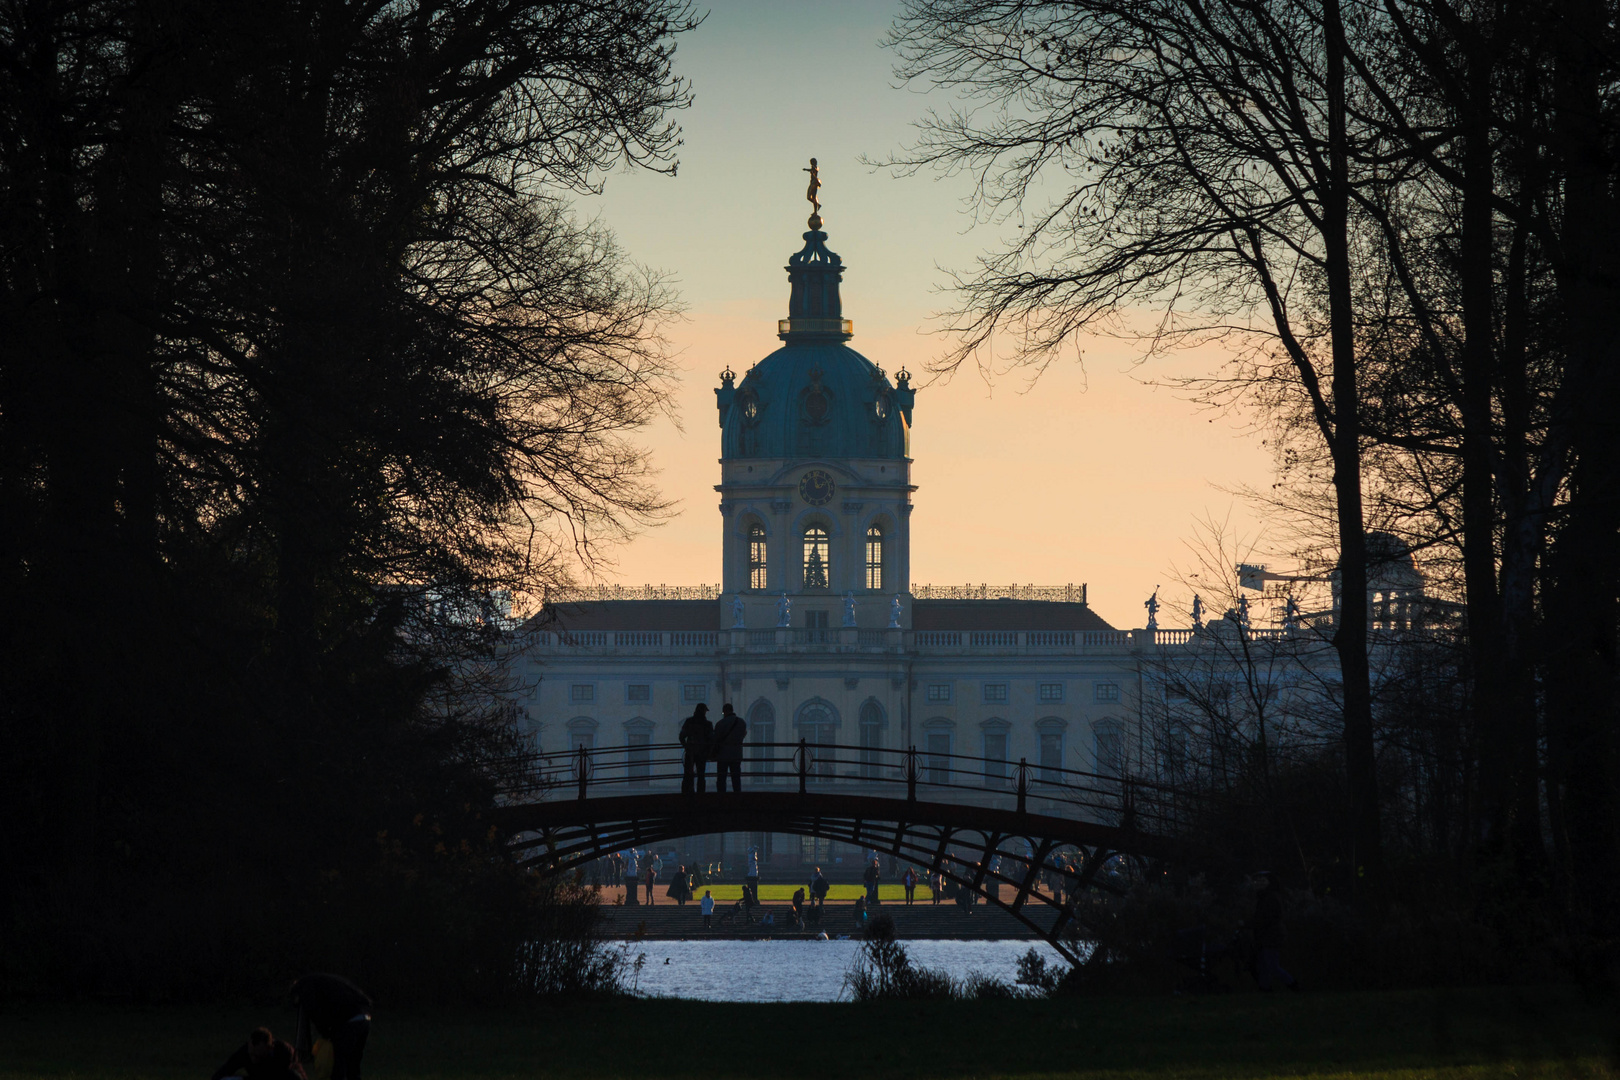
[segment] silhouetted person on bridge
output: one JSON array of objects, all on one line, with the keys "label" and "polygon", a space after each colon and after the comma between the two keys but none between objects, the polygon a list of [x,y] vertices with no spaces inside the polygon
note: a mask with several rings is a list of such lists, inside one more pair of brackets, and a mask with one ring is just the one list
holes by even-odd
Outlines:
[{"label": "silhouetted person on bridge", "polygon": [[713,726],[707,719],[707,705],[699,702],[691,716],[684,721],[677,737],[683,749],[683,763],[682,794],[689,795],[706,792],[706,763],[710,755],[714,732]]},{"label": "silhouetted person on bridge", "polygon": [[744,739],[746,734],[746,725],[742,718],[735,713],[731,704],[723,704],[723,716],[714,728],[713,743],[714,749],[713,756],[717,764],[717,792],[723,792],[726,788],[726,778],[730,776],[732,792],[739,792]]},{"label": "silhouetted person on bridge", "polygon": [[913,904],[915,891],[917,883],[917,875],[915,869],[908,866],[902,876],[901,881],[904,888],[905,903],[909,906]]},{"label": "silhouetted person on bridge", "polygon": [[878,857],[874,856],[864,872],[863,878],[866,889],[866,903],[867,907],[877,904],[881,874],[880,865]]}]

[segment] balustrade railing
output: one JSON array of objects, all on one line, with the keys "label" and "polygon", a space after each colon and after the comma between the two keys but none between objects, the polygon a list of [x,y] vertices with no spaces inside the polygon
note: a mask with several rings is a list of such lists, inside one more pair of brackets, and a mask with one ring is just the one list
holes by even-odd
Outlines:
[{"label": "balustrade railing", "polygon": [[1052,648],[1073,647],[1075,643],[1075,631],[1032,631],[1027,634],[1029,646],[1039,648]]},{"label": "balustrade railing", "polygon": [[1087,585],[1083,583],[1076,585],[1071,583],[1066,585],[1048,586],[1028,584],[995,585],[983,584],[947,585],[915,584],[910,588],[913,598],[921,600],[970,600],[1003,599],[1087,603]]},{"label": "balustrade railing", "polygon": [[997,648],[1014,647],[1018,645],[1018,631],[974,631],[969,634],[971,647],[980,648],[993,647]]},{"label": "balustrade railing", "polygon": [[[527,640],[533,646],[566,649],[614,649],[629,652],[675,649],[698,650],[744,647],[751,651],[771,651],[783,646],[820,648],[853,647],[864,649],[912,648],[919,651],[948,650],[1008,651],[1025,649],[1066,651],[1133,647],[1136,640],[1131,631],[1101,631],[931,630],[906,633],[890,629],[829,627],[797,627],[675,631],[609,630],[564,630],[534,631]],[[1184,644],[1194,639],[1195,631],[1155,631],[1154,642],[1160,644]],[[1277,636],[1270,631],[1256,631],[1253,636]]]},{"label": "balustrade railing", "polygon": [[566,631],[558,633],[559,644],[568,647],[582,648],[605,647],[608,642],[608,633],[604,631]]},{"label": "balustrade railing", "polygon": [[920,648],[961,647],[963,634],[959,631],[917,631],[914,636],[916,646]]},{"label": "balustrade railing", "polygon": [[[1009,809],[1097,821],[1162,836],[1175,835],[1196,797],[1159,782],[996,758],[918,750],[801,741],[745,743],[745,786],[752,789],[840,792],[940,802],[1003,805]],[[684,753],[678,743],[574,749],[517,756],[502,763],[500,789],[508,801],[603,798],[681,789]]]},{"label": "balustrade railing", "polygon": [[662,643],[662,636],[659,632],[639,631],[622,631],[614,633],[614,646],[622,648],[626,647],[639,648],[659,647]]},{"label": "balustrade railing", "polygon": [[720,584],[688,585],[645,584],[640,586],[609,584],[595,584],[546,588],[542,597],[545,604],[555,604],[600,601],[635,600],[715,600],[723,596]]},{"label": "balustrade railing", "polygon": [[1080,643],[1084,647],[1125,646],[1131,644],[1131,633],[1127,631],[1108,630],[1110,631],[1079,631]]},{"label": "balustrade railing", "polygon": [[719,631],[677,631],[671,633],[671,645],[677,647],[719,647]]}]

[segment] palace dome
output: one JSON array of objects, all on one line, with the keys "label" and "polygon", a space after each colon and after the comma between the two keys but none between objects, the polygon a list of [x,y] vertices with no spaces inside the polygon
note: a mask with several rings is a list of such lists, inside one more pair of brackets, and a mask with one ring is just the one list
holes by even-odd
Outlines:
[{"label": "palace dome", "polygon": [[852,323],[842,317],[839,287],[844,267],[839,257],[826,248],[819,216],[813,216],[802,249],[791,257],[787,270],[791,284],[789,317],[779,321],[779,336],[785,344],[750,368],[737,383],[734,372],[722,372],[722,385],[716,390],[724,459],[747,458],[905,458],[909,452],[909,431],[914,394],[904,370],[893,384],[881,368],[844,343],[852,337]]}]

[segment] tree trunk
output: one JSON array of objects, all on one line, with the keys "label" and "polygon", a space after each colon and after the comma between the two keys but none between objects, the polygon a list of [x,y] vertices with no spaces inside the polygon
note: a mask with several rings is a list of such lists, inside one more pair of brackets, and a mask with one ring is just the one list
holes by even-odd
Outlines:
[{"label": "tree trunk", "polygon": [[1343,682],[1343,721],[1354,874],[1366,887],[1359,892],[1361,901],[1377,903],[1382,891],[1382,861],[1367,633],[1367,557],[1362,486],[1361,427],[1348,231],[1350,202],[1345,91],[1345,46],[1339,0],[1324,0],[1324,34],[1327,58],[1329,182],[1324,193],[1323,230],[1329,294],[1332,359],[1333,430],[1330,448],[1334,465],[1333,483],[1338,519],[1341,602],[1334,640]]},{"label": "tree trunk", "polygon": [[1617,258],[1620,230],[1612,188],[1616,170],[1607,150],[1601,83],[1611,74],[1603,50],[1609,34],[1605,6],[1597,0],[1563,0],[1557,25],[1558,51],[1554,76],[1555,142],[1565,175],[1564,233],[1557,268],[1567,326],[1571,445],[1574,455],[1568,501],[1552,549],[1547,595],[1548,738],[1554,781],[1562,785],[1560,796],[1578,908],[1584,908],[1589,933],[1611,938],[1620,910],[1620,839],[1616,688],[1620,681],[1620,641],[1616,641],[1620,580],[1620,356],[1616,356],[1612,317],[1620,307]]}]

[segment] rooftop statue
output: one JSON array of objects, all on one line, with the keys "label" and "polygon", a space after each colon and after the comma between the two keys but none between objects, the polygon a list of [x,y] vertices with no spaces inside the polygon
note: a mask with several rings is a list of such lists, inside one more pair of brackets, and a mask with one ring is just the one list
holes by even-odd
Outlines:
[{"label": "rooftop statue", "polygon": [[[822,185],[819,179],[819,172],[816,158],[811,157],[809,169],[801,170],[810,173],[810,178],[806,198],[812,203],[814,215],[819,216],[819,208],[820,208],[818,192]],[[812,225],[813,229],[820,226]]]}]

